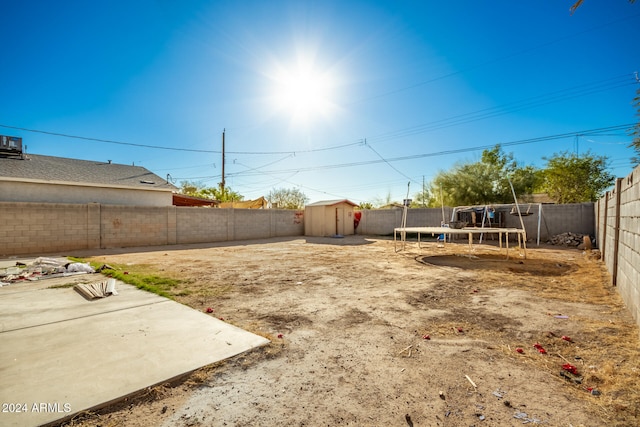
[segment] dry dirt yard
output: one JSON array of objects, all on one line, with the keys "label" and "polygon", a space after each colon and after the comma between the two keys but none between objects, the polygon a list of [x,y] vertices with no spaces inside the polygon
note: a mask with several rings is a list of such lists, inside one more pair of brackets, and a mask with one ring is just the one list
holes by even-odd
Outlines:
[{"label": "dry dirt yard", "polygon": [[[349,236],[345,238],[286,238],[203,245],[127,249],[73,254],[121,268],[144,268],[182,281],[170,290],[176,300],[202,312],[211,306],[214,316],[272,340],[272,344],[198,371],[182,381],[150,388],[140,395],[93,414],[79,416],[67,425],[140,426],[513,426],[536,423],[549,426],[640,426],[640,348],[638,331],[601,262],[576,249],[549,246],[528,248],[526,260],[511,248],[509,261],[496,245],[475,245],[471,255],[465,243],[455,243],[439,249],[433,241],[419,249],[414,240],[396,254],[393,240],[383,237]],[[564,363],[575,366],[576,376],[563,369]],[[533,345],[538,344],[547,352],[543,354]]]}]

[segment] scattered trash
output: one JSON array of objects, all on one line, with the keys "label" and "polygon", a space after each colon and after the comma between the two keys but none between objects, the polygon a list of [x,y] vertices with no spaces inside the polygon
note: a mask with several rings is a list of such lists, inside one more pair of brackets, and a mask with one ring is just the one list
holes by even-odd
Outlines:
[{"label": "scattered trash", "polygon": [[564,370],[560,371],[560,376],[576,384],[581,384],[582,382],[582,377],[579,376],[572,373],[568,371]]},{"label": "scattered trash", "polygon": [[555,315],[554,317],[557,319],[569,319],[569,316],[565,315]]},{"label": "scattered trash", "polygon": [[212,313],[214,312],[213,308],[209,307],[207,308],[206,309],[206,313]]},{"label": "scattered trash", "polygon": [[539,424],[544,422],[540,420],[535,418],[529,418],[528,414],[523,412],[516,412],[513,417],[515,418],[523,421],[523,424],[531,423],[535,424]]},{"label": "scattered trash", "polygon": [[463,328],[459,327],[456,328],[456,329],[458,333],[462,333],[464,332]]},{"label": "scattered trash", "polygon": [[544,354],[546,354],[547,353],[545,349],[538,343],[534,344],[533,347],[537,349],[539,353]]},{"label": "scattered trash", "polygon": [[447,399],[445,397],[445,395],[443,391],[439,391],[439,397],[443,400]]},{"label": "scattered trash", "polygon": [[427,334],[428,335],[423,335],[423,339],[428,340],[430,340],[430,336]]},{"label": "scattered trash", "polygon": [[572,342],[571,338],[568,336],[563,335],[561,338],[563,340],[570,342]]},{"label": "scattered trash", "polygon": [[577,367],[568,363],[564,364],[563,363],[562,367],[564,370],[569,372],[575,375],[578,375]]},{"label": "scattered trash", "polygon": [[219,317],[219,320],[224,321],[225,319],[223,317]]},{"label": "scattered trash", "polygon": [[474,388],[477,388],[477,386],[471,379],[468,375],[465,375],[466,378],[471,384]]},{"label": "scattered trash", "polygon": [[592,387],[589,387],[585,389],[591,394],[597,396],[601,395],[601,392],[596,389]]},{"label": "scattered trash", "polygon": [[521,354],[525,352],[524,351],[522,348],[519,347],[515,349],[516,352]]},{"label": "scattered trash", "polygon": [[30,265],[20,262],[16,262],[16,266],[9,267],[5,269],[0,269],[0,283],[4,286],[26,281],[33,281],[57,277],[63,277],[80,274],[95,273],[95,270],[87,263],[71,263],[64,259],[59,259],[40,257],[35,259]]},{"label": "scattered trash", "polygon": [[493,395],[500,399],[504,397],[505,392],[502,392],[502,391],[498,389],[498,390],[492,392]]},{"label": "scattered trash", "polygon": [[115,289],[115,279],[108,279],[108,280],[100,282],[88,284],[78,284],[74,286],[74,290],[75,290],[84,297],[89,300],[94,300],[94,299],[107,297],[113,295],[119,295]]},{"label": "scattered trash", "polygon": [[283,334],[281,333],[277,335],[277,338],[282,339],[283,338]]},{"label": "scattered trash", "polygon": [[478,417],[480,421],[484,421],[485,420],[485,416],[483,415],[479,415]]}]

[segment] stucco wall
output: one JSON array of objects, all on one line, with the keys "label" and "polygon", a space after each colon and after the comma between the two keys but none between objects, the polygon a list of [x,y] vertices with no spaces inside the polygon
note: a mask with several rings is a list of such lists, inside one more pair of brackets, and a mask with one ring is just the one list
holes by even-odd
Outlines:
[{"label": "stucco wall", "polygon": [[199,243],[303,235],[303,211],[282,210],[216,209],[171,206],[161,207],[90,204],[57,204],[0,202],[0,256],[32,254],[63,253],[70,250]]},{"label": "stucco wall", "polygon": [[606,193],[598,202],[595,209],[597,220],[597,244],[603,256],[603,260],[611,275],[612,285],[616,287],[637,323],[640,324],[640,166],[626,177],[618,179],[614,188]]},{"label": "stucco wall", "polygon": [[120,205],[147,206],[172,206],[172,191],[160,190],[151,188],[147,189],[134,189],[123,187],[122,188],[85,185],[73,185],[61,183],[24,182],[20,181],[0,180],[0,202],[54,203],[72,203],[85,204],[89,201],[96,203]]}]

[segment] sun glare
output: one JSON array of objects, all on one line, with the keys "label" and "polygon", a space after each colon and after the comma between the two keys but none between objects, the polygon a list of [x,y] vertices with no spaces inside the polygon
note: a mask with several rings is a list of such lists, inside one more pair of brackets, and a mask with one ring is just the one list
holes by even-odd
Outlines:
[{"label": "sun glare", "polygon": [[289,68],[281,67],[275,78],[275,100],[276,108],[289,114],[293,122],[307,122],[319,115],[328,116],[332,109],[331,95],[332,83],[328,73],[320,73],[307,63],[303,64],[299,63],[295,67]]}]

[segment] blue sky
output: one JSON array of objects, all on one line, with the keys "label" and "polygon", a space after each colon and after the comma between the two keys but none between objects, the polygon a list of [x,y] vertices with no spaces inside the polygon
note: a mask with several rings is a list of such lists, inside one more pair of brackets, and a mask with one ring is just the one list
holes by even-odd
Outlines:
[{"label": "blue sky", "polygon": [[458,162],[477,161],[483,148],[500,143],[524,165],[544,166],[544,158],[563,151],[590,152],[610,157],[612,173],[621,177],[631,172],[629,141],[624,125],[638,122],[632,100],[639,86],[633,74],[640,69],[640,4],[630,4],[625,0],[588,0],[571,16],[571,0],[460,2],[425,1],[190,1],[151,0],[95,2],[77,1],[4,1],[0,5],[2,12],[0,70],[0,134],[22,137],[29,153],[140,165],[178,184],[184,179],[215,187],[222,179],[221,139],[224,128],[226,141],[225,184],[249,199],[268,194],[273,188],[298,188],[313,201],[346,197],[356,202],[400,201],[409,192],[414,195],[439,172]]}]

